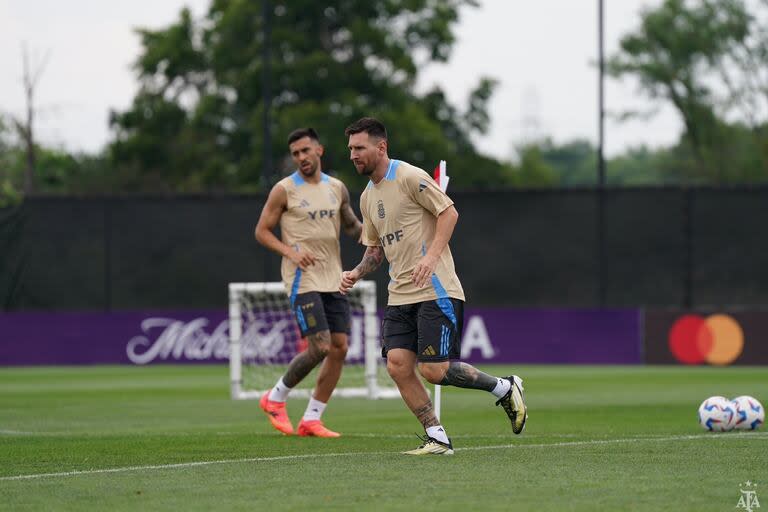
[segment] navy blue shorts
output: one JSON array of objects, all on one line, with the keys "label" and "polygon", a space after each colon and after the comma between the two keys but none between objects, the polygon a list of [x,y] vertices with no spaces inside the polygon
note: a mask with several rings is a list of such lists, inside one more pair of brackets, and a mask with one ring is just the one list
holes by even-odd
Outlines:
[{"label": "navy blue shorts", "polygon": [[382,326],[382,356],[386,357],[387,352],[394,348],[403,348],[416,353],[419,361],[426,362],[439,362],[459,359],[461,351],[460,343],[463,326],[463,310],[464,302],[458,299],[446,298],[405,305],[387,306]]},{"label": "navy blue shorts", "polygon": [[350,309],[348,299],[338,292],[307,292],[296,296],[293,305],[293,312],[303,337],[323,331],[328,330],[332,333],[350,333]]}]

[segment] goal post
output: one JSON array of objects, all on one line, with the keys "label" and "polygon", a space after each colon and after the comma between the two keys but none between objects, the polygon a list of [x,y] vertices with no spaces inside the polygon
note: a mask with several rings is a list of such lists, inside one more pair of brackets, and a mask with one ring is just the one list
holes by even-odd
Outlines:
[{"label": "goal post", "polygon": [[[280,282],[263,282],[259,283],[229,283],[229,294],[230,391],[232,399],[258,399],[275,384],[295,355],[306,348],[306,340],[302,338],[294,317],[284,285]],[[350,292],[351,329],[348,352],[341,378],[334,392],[337,397],[399,398],[399,394],[386,373],[380,351],[376,293],[376,283],[372,281],[360,281]],[[309,397],[316,379],[317,367],[291,393],[288,397]]]}]

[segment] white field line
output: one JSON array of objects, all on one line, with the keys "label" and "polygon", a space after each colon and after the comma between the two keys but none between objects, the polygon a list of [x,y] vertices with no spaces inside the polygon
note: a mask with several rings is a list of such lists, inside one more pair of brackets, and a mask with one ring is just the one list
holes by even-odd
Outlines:
[{"label": "white field line", "polygon": [[[95,434],[85,431],[27,431],[0,429],[0,436],[15,437],[85,437],[89,438],[112,437],[118,434],[133,435],[146,435],[152,437],[203,437],[207,436],[236,437],[247,435],[249,437],[275,437],[275,431],[258,433],[250,432],[246,433],[233,431],[201,431],[187,432],[181,431],[165,432],[130,431],[120,432],[114,431],[107,434]],[[343,437],[350,438],[403,439],[415,439],[417,434],[387,434],[365,433],[345,433]],[[450,436],[454,439],[464,439],[468,438],[481,439],[510,439],[510,434],[459,434]],[[525,439],[550,439],[554,438],[558,439],[582,437],[578,434],[527,434]]]},{"label": "white field line", "polygon": [[[79,470],[64,472],[18,475],[0,477],[0,481],[28,480],[43,478],[51,478],[87,475],[187,468],[204,466],[282,461],[289,460],[312,459],[338,457],[384,455],[396,455],[400,452],[346,452],[341,453],[311,454],[216,460],[157,465],[131,466],[114,468],[83,470]],[[752,432],[750,433],[734,433],[722,435],[708,434],[671,436],[667,437],[642,437],[566,442],[531,444],[509,444],[456,448],[455,451],[472,451],[496,449],[514,449],[587,446],[594,445],[645,442],[664,442],[698,440],[720,441],[725,440],[763,440],[768,436],[768,432]]]},{"label": "white field line", "polygon": [[[254,437],[275,437],[275,431],[259,433],[247,432],[223,431],[165,432],[130,431],[120,432],[114,431],[107,434],[95,434],[85,431],[27,431],[0,429],[0,436],[15,437],[85,437],[89,438],[112,437],[119,434],[128,435],[146,435],[152,437],[201,437],[210,436],[233,437],[243,436]],[[380,439],[391,438],[415,438],[415,434],[391,434],[345,433],[343,437],[354,438],[376,438]],[[508,438],[508,435],[476,435],[454,436],[456,437],[493,438]],[[570,436],[570,434],[549,436],[560,438]]]}]

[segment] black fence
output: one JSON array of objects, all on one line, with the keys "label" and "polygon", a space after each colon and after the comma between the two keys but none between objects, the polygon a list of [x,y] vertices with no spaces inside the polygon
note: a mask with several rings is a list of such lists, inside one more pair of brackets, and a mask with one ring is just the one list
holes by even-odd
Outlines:
[{"label": "black fence", "polygon": [[[516,190],[452,193],[461,216],[450,246],[470,305],[601,307],[643,306],[671,307],[768,306],[768,188],[635,188],[598,190]],[[260,247],[252,235],[265,197],[261,196],[225,196],[66,198],[39,197],[27,199],[20,207],[0,209],[0,304],[4,310],[97,310],[225,307],[228,281],[279,281],[279,258]],[[360,259],[362,248],[345,238],[341,248],[345,268],[352,268]],[[376,275],[382,301],[386,292],[387,275],[382,268]]]}]

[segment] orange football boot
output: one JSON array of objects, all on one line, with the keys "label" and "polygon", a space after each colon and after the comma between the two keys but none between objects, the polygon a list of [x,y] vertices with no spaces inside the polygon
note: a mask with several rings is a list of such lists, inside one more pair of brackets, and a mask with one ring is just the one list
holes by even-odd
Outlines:
[{"label": "orange football boot", "polygon": [[260,407],[268,416],[270,422],[275,429],[287,435],[292,435],[294,430],[286,411],[286,406],[285,402],[277,402],[269,400],[269,392],[266,392],[261,398],[259,402]]},{"label": "orange football boot", "polygon": [[336,438],[341,436],[341,434],[327,429],[323,424],[321,420],[311,420],[307,421],[302,419],[298,426],[298,430],[297,432],[299,436],[311,436],[327,438]]}]

